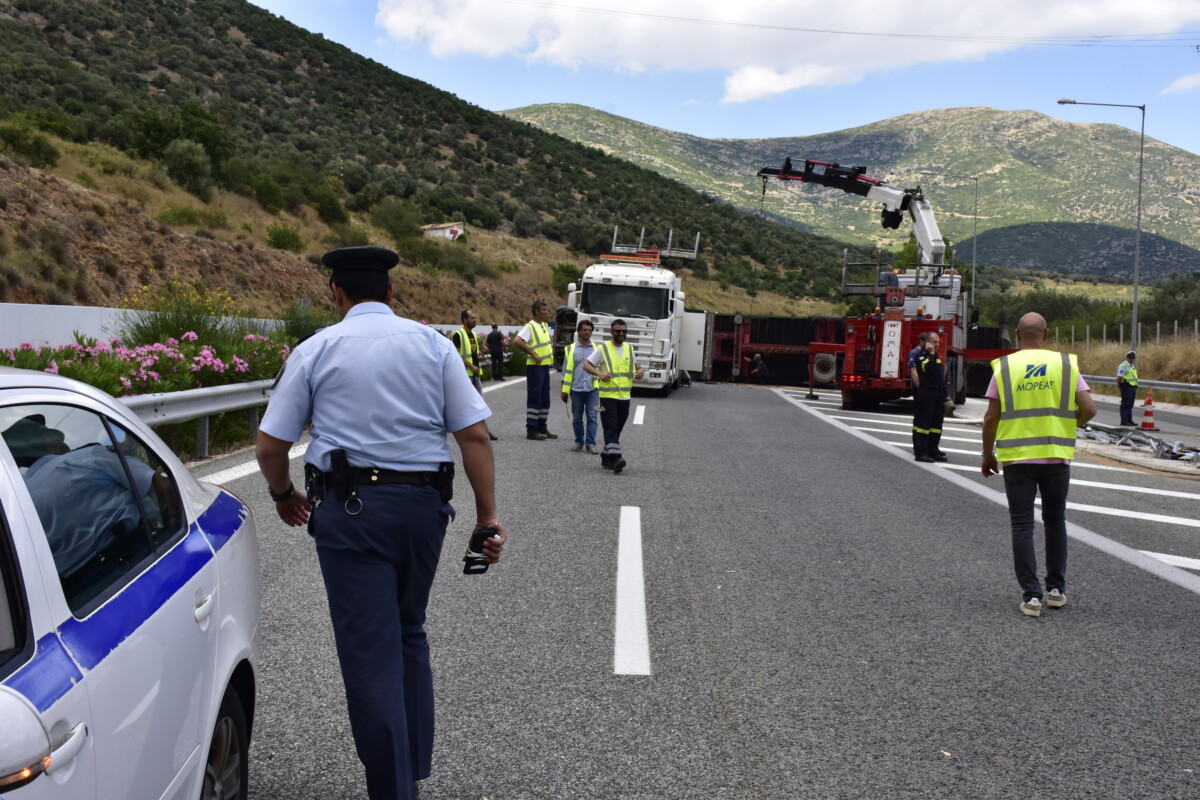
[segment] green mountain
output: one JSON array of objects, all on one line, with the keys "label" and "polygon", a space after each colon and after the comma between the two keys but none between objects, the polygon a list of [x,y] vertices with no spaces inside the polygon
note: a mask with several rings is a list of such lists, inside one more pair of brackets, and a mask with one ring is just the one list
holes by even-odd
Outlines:
[{"label": "green mountain", "polygon": [[[869,175],[903,187],[922,186],[935,210],[943,233],[963,260],[971,261],[973,226],[978,224],[977,259],[982,264],[1087,274],[1123,275],[1132,272],[1137,186],[1138,133],[1113,125],[1069,123],[1029,111],[1003,111],[987,108],[956,108],[918,112],[843,131],[804,137],[738,140],[712,140],[664,130],[582,106],[551,104],[510,110],[507,115],[654,170],[712,196],[859,245],[896,248],[907,234],[882,231],[874,203],[832,189],[770,182],[765,189],[755,174],[761,167],[781,165],[785,156],[867,166]],[[1148,138],[1146,142],[1141,277],[1150,279],[1174,272],[1200,269],[1200,156]],[[974,216],[976,184],[971,176],[978,176],[978,220]]]},{"label": "green mountain", "polygon": [[[159,163],[165,175],[204,202],[215,187],[247,196],[272,213],[311,210],[335,230],[338,242],[358,242],[365,234],[357,228],[367,218],[402,242],[412,241],[418,224],[458,220],[522,237],[544,237],[592,254],[607,250],[615,224],[630,234],[645,225],[653,242],[665,243],[668,227],[684,242],[700,231],[703,259],[694,268],[728,283],[792,296],[835,297],[843,244],[765,220],[621,159],[469,104],[431,86],[402,75],[241,0],[0,0],[0,148],[37,167],[58,157],[46,133],[74,142],[107,144],[138,158]],[[401,250],[410,264],[424,264],[431,250],[414,245]],[[453,267],[472,280],[488,272],[460,258]],[[99,161],[94,170],[117,169],[110,161]]]}]

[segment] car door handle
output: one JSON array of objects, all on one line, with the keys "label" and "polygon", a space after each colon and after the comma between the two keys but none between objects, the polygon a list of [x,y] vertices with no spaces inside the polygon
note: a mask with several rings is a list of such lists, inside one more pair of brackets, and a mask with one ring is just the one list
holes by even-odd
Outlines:
[{"label": "car door handle", "polygon": [[202,622],[210,616],[214,607],[214,595],[211,593],[203,597],[197,599],[194,615],[196,622]]},{"label": "car door handle", "polygon": [[50,757],[50,762],[45,770],[45,774],[51,774],[69,765],[78,754],[84,745],[88,732],[87,724],[80,721],[70,732],[61,746],[51,752]]}]

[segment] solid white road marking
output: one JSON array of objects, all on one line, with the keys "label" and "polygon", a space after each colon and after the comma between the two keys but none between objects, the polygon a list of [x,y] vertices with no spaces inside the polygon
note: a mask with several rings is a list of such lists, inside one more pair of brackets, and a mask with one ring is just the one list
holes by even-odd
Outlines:
[{"label": "solid white road marking", "polygon": [[1173,566],[1189,569],[1200,570],[1200,559],[1189,558],[1168,554],[1157,553],[1148,551],[1140,551],[1143,553]]},{"label": "solid white road marking", "polygon": [[[219,485],[224,485],[238,479],[259,471],[259,467],[256,461],[249,462],[204,476],[198,476],[199,480]],[[289,451],[289,460],[302,456],[308,448],[308,442],[293,446]]]},{"label": "solid white road marking", "polygon": [[[852,426],[856,430],[896,435],[911,435],[911,431],[900,431],[888,429],[883,429]],[[948,436],[943,435],[940,441],[950,441],[969,442],[980,441],[982,440],[969,438]]]},{"label": "solid white road marking", "polygon": [[[1067,522],[1068,536],[1191,592],[1200,594],[1200,577],[1177,567],[1173,566],[1076,524]],[[830,419],[828,415],[819,410],[807,408],[805,403],[796,400],[783,392],[779,392],[780,396],[806,413],[819,418],[870,445],[901,458],[910,458],[907,454],[898,452],[897,447],[907,447],[905,443],[887,443],[860,431],[838,420]],[[915,468],[926,470],[932,474],[939,474],[947,481],[1007,509],[1007,500],[1005,494],[972,479],[957,475],[951,470],[937,470],[940,465],[914,464]]]},{"label": "solid white road marking", "polygon": [[[1077,468],[1084,469],[1123,472],[1136,472],[1137,470],[1121,467],[1105,465],[1093,464],[1076,461],[1071,464],[1073,470]],[[978,458],[980,454],[979,450],[969,450],[950,448],[942,448],[944,452],[968,455]],[[883,442],[883,444],[888,444],[898,448],[907,448],[911,447],[911,442]],[[978,467],[967,467],[966,469],[974,471],[978,471]]]},{"label": "solid white road marking", "polygon": [[625,675],[651,675],[646,612],[641,536],[640,507],[622,506],[620,512],[616,597],[614,661],[614,673]]},{"label": "solid white road marking", "polygon": [[[912,420],[905,420],[901,421],[882,419],[865,419],[847,416],[833,415],[829,416],[834,419],[839,419],[851,422],[857,422],[895,426],[910,430],[912,426]],[[964,433],[978,433],[980,428],[956,427],[943,427],[941,432]]]},{"label": "solid white road marking", "polygon": [[[527,381],[523,375],[519,377],[509,377],[505,379],[504,383],[521,383]],[[483,390],[485,393],[504,388],[497,385],[498,382],[492,382],[491,386],[485,386]]]},{"label": "solid white road marking", "polygon": [[634,425],[642,425],[644,421],[645,409],[645,405],[638,405],[635,410],[633,422]]}]

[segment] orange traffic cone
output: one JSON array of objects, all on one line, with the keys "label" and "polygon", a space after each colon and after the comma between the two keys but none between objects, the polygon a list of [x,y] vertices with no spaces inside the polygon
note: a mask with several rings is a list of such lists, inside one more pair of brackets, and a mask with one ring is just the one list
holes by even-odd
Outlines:
[{"label": "orange traffic cone", "polygon": [[1152,387],[1147,387],[1147,392],[1146,399],[1144,403],[1144,417],[1141,426],[1141,430],[1154,431],[1159,431],[1154,422],[1153,412]]}]

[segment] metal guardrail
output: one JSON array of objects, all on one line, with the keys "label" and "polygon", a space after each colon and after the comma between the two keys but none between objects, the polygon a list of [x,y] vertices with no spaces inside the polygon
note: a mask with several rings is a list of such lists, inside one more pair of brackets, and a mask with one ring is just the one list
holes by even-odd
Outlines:
[{"label": "metal guardrail", "polygon": [[[1138,387],[1148,387],[1162,390],[1195,393],[1200,393],[1200,384],[1177,383],[1139,378]],[[1110,376],[1083,375],[1084,380],[1090,385],[1095,383],[1111,385],[1117,385],[1117,378]]]},{"label": "metal guardrail", "polygon": [[209,417],[214,414],[250,409],[249,427],[252,434],[257,430],[259,408],[267,404],[274,379],[253,382],[226,385],[166,393],[157,393],[119,398],[143,421],[151,427],[200,418],[201,422],[196,437],[196,455],[201,458],[208,457]]}]

